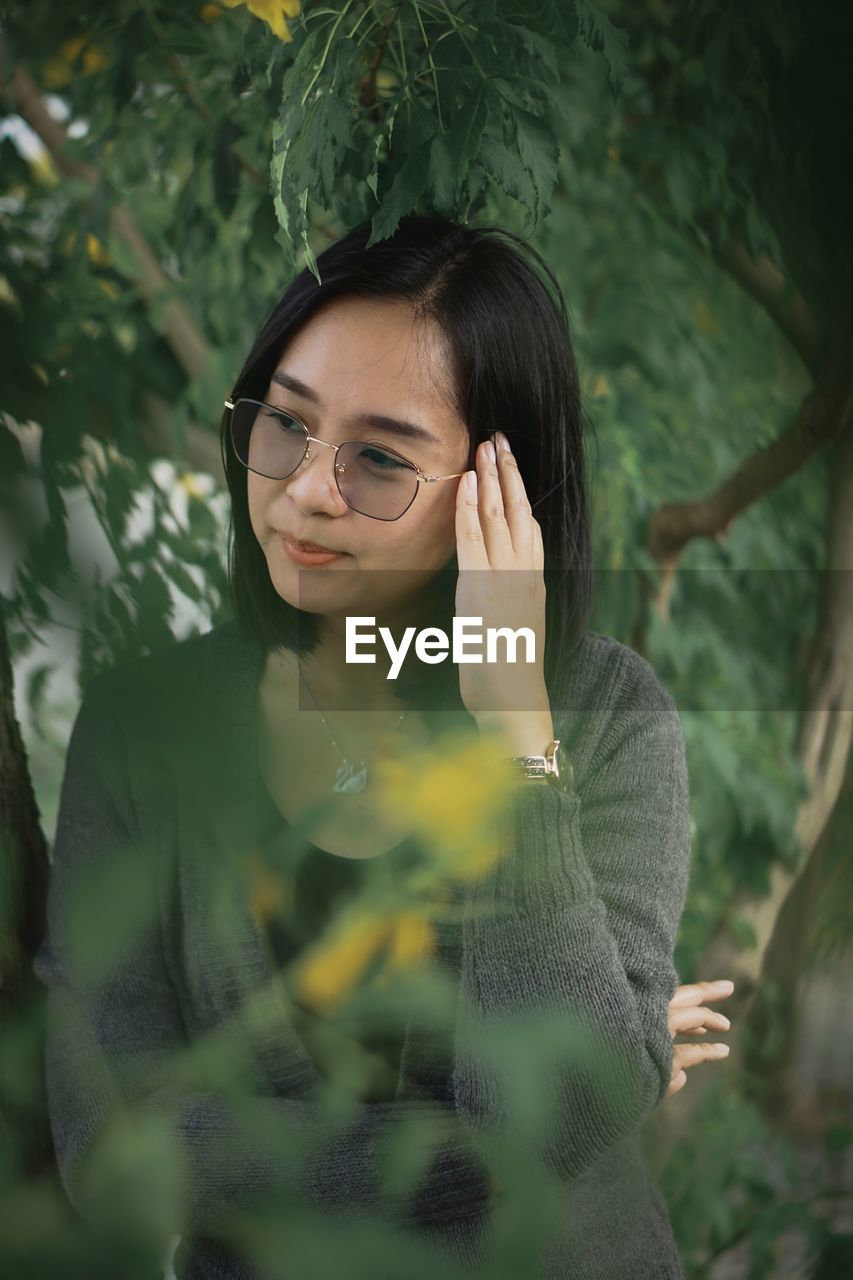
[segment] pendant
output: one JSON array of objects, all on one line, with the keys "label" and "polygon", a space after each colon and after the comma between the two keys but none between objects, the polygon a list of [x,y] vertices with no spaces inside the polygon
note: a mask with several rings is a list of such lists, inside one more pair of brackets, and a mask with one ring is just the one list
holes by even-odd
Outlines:
[{"label": "pendant", "polygon": [[351,763],[347,762],[340,765],[337,771],[335,781],[332,787],[332,791],[337,793],[352,794],[364,791],[367,779],[367,766],[363,762],[360,767],[355,773]]}]

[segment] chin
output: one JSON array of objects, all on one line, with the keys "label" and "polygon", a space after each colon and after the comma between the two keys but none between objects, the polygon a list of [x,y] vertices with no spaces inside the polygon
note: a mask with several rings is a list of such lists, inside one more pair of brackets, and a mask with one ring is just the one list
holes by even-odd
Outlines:
[{"label": "chin", "polygon": [[357,613],[362,611],[363,602],[358,598],[358,594],[344,577],[346,571],[325,569],[311,570],[294,566],[292,570],[283,571],[279,565],[270,574],[273,587],[281,598],[293,607],[309,613],[326,614],[334,612]]}]

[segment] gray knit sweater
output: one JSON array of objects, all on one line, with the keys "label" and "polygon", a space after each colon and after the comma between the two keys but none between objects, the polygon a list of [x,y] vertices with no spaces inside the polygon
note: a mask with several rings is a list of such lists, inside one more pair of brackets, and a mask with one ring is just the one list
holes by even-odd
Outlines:
[{"label": "gray knit sweater", "polygon": [[[688,885],[691,840],[686,749],[676,705],[644,658],[612,638],[588,631],[551,702],[556,734],[572,757],[575,789],[568,794],[538,782],[521,785],[512,811],[509,853],[485,879],[457,890],[463,914],[440,929],[436,965],[456,983],[455,1030],[445,1038],[410,1014],[395,1101],[360,1103],[333,1132],[322,1127],[321,1077],[274,992],[267,955],[249,908],[240,857],[251,843],[257,795],[257,693],[262,653],[234,622],[98,676],[86,689],[67,754],[53,855],[46,934],[33,968],[49,989],[46,1068],[51,1121],[62,1180],[72,1203],[85,1218],[99,1211],[86,1164],[116,1107],[160,1118],[172,1138],[182,1190],[176,1275],[194,1280],[246,1280],[257,1272],[221,1239],[229,1214],[273,1197],[334,1212],[342,1222],[379,1212],[435,1258],[434,1276],[522,1276],[527,1280],[672,1280],[683,1275],[666,1208],[641,1153],[639,1127],[665,1097],[673,1056],[667,1006],[678,983],[672,953]],[[510,1019],[557,1013],[569,1032],[536,1062],[533,1034],[513,1042],[529,1059],[539,1097],[547,1100],[546,1122],[519,1141],[518,1158],[533,1192],[521,1214],[543,1213],[535,1249],[519,1257],[503,1217],[511,1192],[494,1193],[479,1136],[500,1133],[506,1103],[499,1056],[478,1049],[484,1030]],[[433,1144],[420,1181],[409,1194],[389,1196],[379,1172],[383,1143],[400,1124],[415,1119]],[[238,1100],[220,1084],[237,1063],[246,1093]],[[294,1263],[293,1280],[322,1274]],[[344,1256],[327,1274],[343,1275]],[[180,1054],[188,1044],[209,1054]]]}]

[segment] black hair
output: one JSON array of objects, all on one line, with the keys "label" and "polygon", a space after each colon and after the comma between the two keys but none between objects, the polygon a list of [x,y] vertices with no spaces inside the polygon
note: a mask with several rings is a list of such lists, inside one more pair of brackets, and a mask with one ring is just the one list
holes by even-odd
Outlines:
[{"label": "black hair", "polygon": [[[317,255],[321,284],[306,266],[290,283],[265,319],[230,394],[263,400],[286,344],[319,307],[334,298],[348,296],[405,301],[420,319],[433,321],[443,334],[452,367],[454,407],[469,431],[470,449],[466,468],[473,468],[477,445],[499,428],[507,434],[544,540],[546,593],[545,679],[550,692],[586,632],[592,599],[590,533],[580,387],[565,301],[555,276],[536,250],[511,231],[494,226],[467,226],[442,217],[411,214],[403,218],[393,236],[369,246],[370,222],[364,222]],[[229,540],[229,582],[237,621],[264,649],[284,647],[300,655],[311,652],[318,640],[317,617],[289,604],[277,594],[249,519],[246,469],[230,447],[230,412],[225,410],[221,427],[221,450],[231,501]],[[452,693],[454,665],[448,662],[429,667],[423,678],[434,692],[424,704],[424,682],[407,683],[403,669],[394,692],[423,706],[439,688],[460,708]],[[435,591],[434,624],[451,634],[457,567],[455,557],[432,581]]]}]

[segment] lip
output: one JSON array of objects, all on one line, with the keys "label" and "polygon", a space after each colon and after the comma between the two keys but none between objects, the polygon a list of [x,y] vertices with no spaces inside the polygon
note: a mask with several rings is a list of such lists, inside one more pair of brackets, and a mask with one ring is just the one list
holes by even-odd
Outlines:
[{"label": "lip", "polygon": [[323,565],[342,558],[345,553],[320,547],[315,544],[305,544],[293,541],[288,535],[281,533],[280,538],[283,547],[287,555],[296,563],[310,567]]}]

